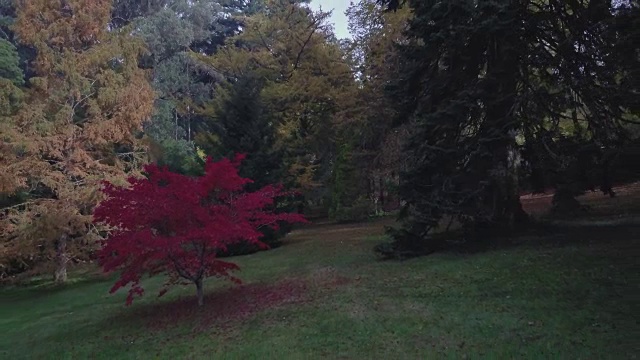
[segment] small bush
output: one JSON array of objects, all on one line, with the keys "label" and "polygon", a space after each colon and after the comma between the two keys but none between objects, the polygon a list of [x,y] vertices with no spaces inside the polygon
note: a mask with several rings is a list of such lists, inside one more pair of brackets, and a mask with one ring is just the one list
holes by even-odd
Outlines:
[{"label": "small bush", "polygon": [[267,246],[267,248],[258,246],[256,244],[244,241],[229,245],[225,251],[220,251],[218,254],[219,257],[226,257],[251,254],[257,252],[276,248],[282,245],[282,239],[292,230],[292,225],[288,223],[280,223],[279,228],[275,230],[271,228],[265,228],[260,231],[264,234],[260,241]]},{"label": "small bush", "polygon": [[244,156],[236,156],[233,160],[225,159],[215,162],[210,159],[206,162],[204,176],[192,177],[172,172],[165,168],[152,164],[145,167],[146,178],[129,178],[129,187],[119,187],[109,183],[104,183],[103,191],[107,197],[94,212],[95,221],[111,226],[112,232],[97,257],[105,273],[118,271],[121,275],[112,288],[111,293],[128,286],[127,304],[131,304],[134,298],[145,293],[139,281],[145,275],[167,274],[167,282],[159,295],[164,294],[169,286],[187,282],[195,285],[199,305],[204,304],[203,279],[212,276],[223,277],[236,282],[240,281],[231,273],[239,268],[236,264],[220,260],[218,255],[232,246],[246,243],[265,248],[269,246],[262,241],[266,227],[277,231],[279,224],[288,223],[307,222],[300,214],[277,211],[275,199],[282,199],[288,195],[280,185],[268,185],[255,191],[247,191],[245,186],[252,180],[240,176],[237,171]]}]

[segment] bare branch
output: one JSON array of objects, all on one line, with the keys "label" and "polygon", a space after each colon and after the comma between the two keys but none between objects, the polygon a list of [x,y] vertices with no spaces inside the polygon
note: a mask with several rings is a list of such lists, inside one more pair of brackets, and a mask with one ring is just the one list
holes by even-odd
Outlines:
[{"label": "bare branch", "polygon": [[289,78],[294,74],[292,73],[298,69],[298,68],[304,51],[311,40],[313,36],[320,27],[321,21],[320,19],[317,19],[308,27],[313,29],[311,31],[309,34],[306,39],[303,43],[296,57],[293,68],[288,77]]}]

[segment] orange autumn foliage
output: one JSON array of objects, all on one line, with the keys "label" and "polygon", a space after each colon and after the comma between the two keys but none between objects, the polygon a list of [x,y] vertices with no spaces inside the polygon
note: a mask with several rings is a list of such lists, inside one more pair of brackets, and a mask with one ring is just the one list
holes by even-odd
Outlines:
[{"label": "orange autumn foliage", "polygon": [[21,104],[11,111],[0,113],[0,195],[22,199],[17,203],[0,210],[0,278],[12,266],[20,265],[22,270],[38,270],[51,269],[50,264],[56,264],[56,280],[64,280],[65,265],[72,257],[88,255],[102,230],[92,226],[92,211],[100,199],[99,185],[100,181],[122,182],[128,175],[136,173],[146,160],[145,149],[135,135],[151,115],[155,96],[146,73],[138,67],[138,58],[144,51],[144,45],[127,30],[109,30],[112,0],[19,0],[17,4],[17,16],[14,31],[23,43],[36,49],[37,56],[31,65],[36,75],[30,79]]}]

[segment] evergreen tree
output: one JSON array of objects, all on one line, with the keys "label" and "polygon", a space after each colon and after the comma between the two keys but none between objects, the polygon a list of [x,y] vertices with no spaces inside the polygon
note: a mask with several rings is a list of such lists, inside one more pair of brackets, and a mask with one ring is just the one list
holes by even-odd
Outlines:
[{"label": "evergreen tree", "polygon": [[201,128],[197,142],[205,152],[215,158],[229,157],[234,154],[247,154],[240,171],[241,175],[248,178],[255,179],[249,188],[259,188],[267,184],[282,181],[283,177],[283,166],[282,153],[274,149],[275,135],[275,127],[270,123],[260,96],[265,82],[248,74],[235,82],[222,84],[214,101],[214,106],[217,110],[212,120],[204,125],[211,128]]},{"label": "evergreen tree", "polygon": [[[317,186],[320,177],[329,172],[331,158],[333,154],[333,121],[345,92],[353,83],[350,77],[350,70],[344,60],[338,44],[331,42],[332,35],[326,21],[328,13],[314,13],[296,1],[273,0],[265,2],[265,11],[241,19],[245,27],[240,35],[227,39],[226,45],[213,56],[201,56],[200,60],[208,67],[223,74],[230,84],[240,84],[248,79],[259,79],[262,83],[259,94],[263,120],[275,135],[271,152],[282,154],[285,171],[281,180],[302,190],[309,191]],[[215,115],[210,119],[211,123],[205,127],[211,131],[217,127]],[[229,91],[230,87],[219,87],[216,96],[226,97],[221,93]],[[221,111],[220,104],[214,102],[211,107],[214,113]]]},{"label": "evergreen tree", "polygon": [[4,39],[0,38],[0,78],[11,81],[14,85],[19,86],[24,83],[24,76],[22,70],[19,66],[19,56],[16,47],[10,42]]},{"label": "evergreen tree", "polygon": [[226,37],[237,35],[242,25],[235,15],[255,12],[259,7],[259,1],[241,1],[235,0],[225,1],[203,0],[194,1],[176,0],[153,1],[145,3],[134,0],[116,1],[114,9],[114,21],[118,27],[129,22],[135,29],[135,33],[144,40],[149,51],[143,62],[146,67],[153,69],[154,78],[153,85],[158,94],[153,118],[144,128],[150,144],[152,160],[181,173],[196,174],[202,171],[203,162],[196,155],[197,150],[193,141],[198,125],[212,116],[208,105],[212,100],[214,86],[222,79],[218,73],[202,67],[200,63],[194,60],[192,54],[211,55],[223,44]]},{"label": "evergreen tree", "polygon": [[[240,169],[241,176],[254,179],[252,183],[246,185],[248,190],[253,191],[261,188],[271,183],[282,183],[287,170],[283,160],[283,152],[274,147],[276,135],[274,123],[270,120],[261,96],[265,81],[248,74],[234,82],[220,84],[217,91],[217,95],[212,104],[216,110],[213,117],[200,128],[196,142],[203,150],[207,154],[215,159],[219,159],[232,156],[236,154],[242,154],[246,156]],[[283,222],[278,229],[265,228],[261,230],[265,236],[261,240],[271,247],[278,246],[282,237],[291,230],[291,226]],[[229,246],[224,255],[230,255],[250,253],[261,249],[254,244],[242,242]],[[293,211],[292,198],[277,198],[276,207],[278,212]]]},{"label": "evergreen tree", "polygon": [[0,72],[4,73],[3,77],[16,80],[20,83],[34,75],[33,68],[30,63],[35,57],[35,51],[32,46],[19,42],[15,35],[13,28],[16,17],[16,3],[12,0],[0,0],[0,54]]},{"label": "evergreen tree", "polygon": [[[393,91],[402,118],[415,122],[416,130],[407,147],[413,166],[403,175],[400,191],[407,203],[404,230],[394,234],[423,244],[424,251],[437,249],[441,245],[429,240],[431,231],[446,217],[458,218],[469,230],[501,227],[512,228],[526,218],[519,201],[521,150],[523,144],[543,144],[548,139],[558,139],[561,122],[567,120],[575,123],[576,131],[585,131],[588,139],[607,151],[617,149],[625,140],[624,122],[634,94],[623,83],[620,75],[626,71],[617,58],[614,43],[619,36],[611,25],[617,21],[616,10],[608,1],[531,1],[517,0],[501,2],[489,0],[417,1],[409,1],[413,14],[407,34],[408,44],[401,47],[404,67]],[[398,1],[389,4],[396,8]]]}]

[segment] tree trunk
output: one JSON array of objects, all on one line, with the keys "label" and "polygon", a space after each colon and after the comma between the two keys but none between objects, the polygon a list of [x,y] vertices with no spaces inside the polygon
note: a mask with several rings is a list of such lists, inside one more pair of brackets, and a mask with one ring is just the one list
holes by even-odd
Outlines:
[{"label": "tree trunk", "polygon": [[519,174],[521,157],[515,141],[515,134],[511,134],[512,142],[507,149],[507,162],[504,183],[504,197],[505,201],[504,218],[502,219],[507,229],[514,229],[517,225],[526,221],[528,217],[524,211],[520,199],[520,193]]},{"label": "tree trunk", "polygon": [[174,136],[175,140],[178,140],[178,129],[179,131],[178,118],[177,109],[174,109],[174,118],[175,122],[174,129]]},{"label": "tree trunk", "polygon": [[582,206],[576,198],[576,193],[572,191],[569,185],[560,185],[556,190],[553,197],[552,202],[552,207],[551,212],[555,215],[575,215],[582,212],[586,211],[586,207]]},{"label": "tree trunk", "polygon": [[379,188],[379,195],[380,207],[382,211],[384,211],[385,199],[385,193],[384,180],[383,182],[384,176],[382,175],[378,178],[380,190]]},{"label": "tree trunk", "polygon": [[67,264],[69,259],[68,255],[66,251],[67,241],[67,235],[65,234],[60,237],[56,243],[56,269],[54,273],[54,282],[57,284],[61,284],[67,282]]},{"label": "tree trunk", "polygon": [[527,216],[522,207],[519,195],[519,174],[520,156],[515,137],[517,133],[518,124],[514,117],[518,88],[517,78],[519,73],[518,55],[515,50],[515,45],[520,41],[515,34],[507,33],[496,33],[489,42],[487,65],[487,80],[495,92],[487,96],[487,117],[486,138],[498,138],[488,142],[488,148],[491,153],[492,185],[489,190],[493,193],[487,197],[487,201],[492,201],[491,221],[490,227],[496,227],[511,230],[515,228],[517,224],[526,220]]},{"label": "tree trunk", "polygon": [[203,282],[202,278],[199,278],[199,279],[195,281],[196,288],[197,290],[197,294],[198,306],[203,306],[204,301]]},{"label": "tree trunk", "polygon": [[494,169],[494,175],[493,183],[489,190],[491,194],[490,198],[492,199],[490,224],[485,224],[492,229],[501,229],[509,231],[513,230],[520,224],[525,223],[528,218],[522,207],[519,194],[519,179],[518,174],[520,157],[519,159],[518,150],[514,147],[507,147],[505,156],[501,157],[502,160],[494,158],[494,161],[499,164]]},{"label": "tree trunk", "polygon": [[188,116],[187,121],[187,141],[191,142],[191,115],[190,111],[191,111],[189,106],[187,106],[187,112]]}]

